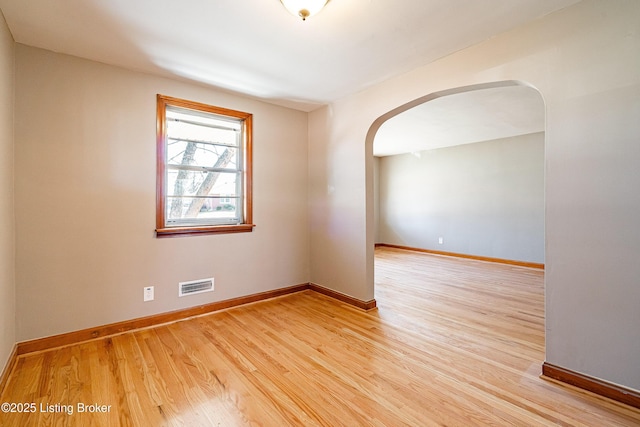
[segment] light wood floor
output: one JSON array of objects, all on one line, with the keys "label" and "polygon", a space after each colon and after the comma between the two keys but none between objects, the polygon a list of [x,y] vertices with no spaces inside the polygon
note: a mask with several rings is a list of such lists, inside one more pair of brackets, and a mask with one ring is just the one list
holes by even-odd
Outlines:
[{"label": "light wood floor", "polygon": [[[0,426],[248,426],[471,426],[475,425],[518,426],[559,425],[616,426],[640,426],[640,411],[538,378],[544,356],[543,273],[538,270],[416,253],[386,248],[376,251],[376,298],[380,309],[366,313],[310,290],[160,327],[134,332],[59,349],[21,357],[0,402],[36,403],[35,414],[0,414]],[[78,413],[77,403],[111,405],[107,413]],[[39,411],[41,405],[52,410],[72,408],[74,414]]]}]

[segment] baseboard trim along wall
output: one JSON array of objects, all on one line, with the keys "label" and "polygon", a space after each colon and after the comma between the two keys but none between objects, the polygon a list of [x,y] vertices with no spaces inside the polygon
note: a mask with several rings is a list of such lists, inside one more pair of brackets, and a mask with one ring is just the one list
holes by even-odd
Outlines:
[{"label": "baseboard trim along wall", "polygon": [[541,263],[535,263],[523,261],[512,260],[497,258],[472,255],[462,254],[450,252],[425,249],[399,245],[380,243],[376,243],[375,247],[386,247],[421,252],[430,254],[447,256],[470,259],[491,262],[519,266],[544,270],[545,266]]},{"label": "baseboard trim along wall", "polygon": [[369,310],[376,307],[375,301],[362,301],[315,284],[305,283],[302,284],[212,303],[204,305],[154,315],[105,325],[17,343],[14,357],[30,353],[51,349],[135,330],[160,325],[241,305],[260,301],[306,290],[312,290],[365,310]]},{"label": "baseboard trim along wall", "polygon": [[554,380],[574,386],[627,405],[640,409],[640,392],[633,390],[582,374],[544,362],[542,368],[542,377]]},{"label": "baseboard trim along wall", "polygon": [[375,299],[367,301],[363,301],[352,297],[342,293],[324,287],[314,283],[310,283],[309,288],[314,291],[354,306],[363,310],[368,311],[376,308],[377,304]]},{"label": "baseboard trim along wall", "polygon": [[17,345],[14,345],[11,353],[10,354],[5,367],[0,373],[0,395],[3,392],[9,377],[13,370],[17,362]]}]

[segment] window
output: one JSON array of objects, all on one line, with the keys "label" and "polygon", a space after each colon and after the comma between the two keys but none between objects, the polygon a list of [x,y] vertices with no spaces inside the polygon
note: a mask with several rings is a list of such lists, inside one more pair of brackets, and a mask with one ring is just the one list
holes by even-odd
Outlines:
[{"label": "window", "polygon": [[251,163],[252,119],[251,114],[169,97],[157,95],[157,177],[156,232],[158,237],[166,236],[242,232],[252,231]]}]

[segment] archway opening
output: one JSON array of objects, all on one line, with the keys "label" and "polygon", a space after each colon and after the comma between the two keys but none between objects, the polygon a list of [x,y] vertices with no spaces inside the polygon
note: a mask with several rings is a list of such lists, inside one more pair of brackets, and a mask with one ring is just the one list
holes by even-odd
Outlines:
[{"label": "archway opening", "polygon": [[456,88],[426,95],[386,113],[373,123],[367,135],[367,218],[368,266],[372,283],[374,276],[375,245],[387,245],[489,260],[505,261],[536,267],[544,267],[544,102],[540,93],[530,85],[516,81],[503,81]]}]

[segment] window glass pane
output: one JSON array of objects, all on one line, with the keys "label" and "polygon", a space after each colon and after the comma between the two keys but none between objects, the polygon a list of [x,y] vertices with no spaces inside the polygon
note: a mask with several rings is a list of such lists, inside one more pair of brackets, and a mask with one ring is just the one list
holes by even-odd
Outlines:
[{"label": "window glass pane", "polygon": [[200,197],[167,197],[167,209],[166,216],[170,222],[177,222],[175,221],[197,224],[197,220],[218,220],[228,222],[230,219],[239,221],[240,216],[237,207],[239,199],[226,197],[227,198],[212,197],[208,198]]},{"label": "window glass pane", "polygon": [[167,127],[167,133],[170,138],[174,138],[201,141],[205,141],[225,145],[238,146],[241,128],[241,124],[237,120],[225,119],[209,113],[203,113],[190,111],[178,110],[168,108],[166,113]]},{"label": "window glass pane", "polygon": [[238,195],[237,192],[239,180],[238,173],[234,172],[216,172],[196,171],[169,169],[167,172],[167,180],[168,184],[167,191],[167,196],[201,197],[205,196],[234,197]]},{"label": "window glass pane", "polygon": [[197,166],[215,168],[237,169],[238,161],[238,149],[233,147],[213,145],[208,143],[202,143],[190,142],[181,140],[169,139],[167,146],[167,163],[171,165],[180,165]]}]

